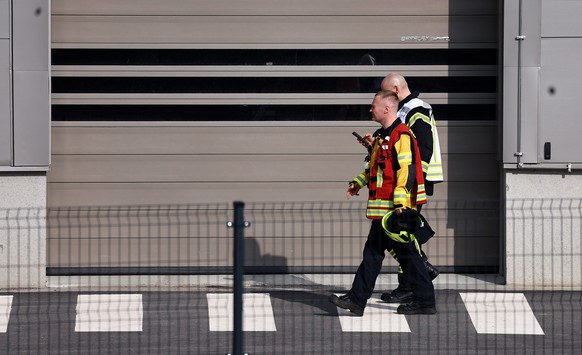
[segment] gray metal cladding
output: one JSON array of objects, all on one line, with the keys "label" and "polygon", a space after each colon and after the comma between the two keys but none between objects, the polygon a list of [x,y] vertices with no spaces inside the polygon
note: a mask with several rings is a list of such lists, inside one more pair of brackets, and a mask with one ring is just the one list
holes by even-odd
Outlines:
[{"label": "gray metal cladding", "polygon": [[[271,201],[343,201],[346,184],[362,167],[364,153],[350,132],[366,133],[375,129],[368,116],[369,105],[382,77],[391,71],[401,72],[434,108],[441,138],[446,181],[437,185],[433,203],[438,236],[428,246],[439,266],[495,266],[498,261],[498,220],[490,216],[498,200],[497,133],[498,1],[426,1],[366,0],[234,1],[142,0],[126,1],[52,0],[52,131],[53,165],[48,177],[48,204],[52,207],[142,205]],[[186,252],[187,236],[177,235],[118,236],[115,266],[170,266],[173,255],[181,264],[210,266],[213,254],[203,260],[195,251]],[[263,254],[282,255],[293,266],[334,267],[353,266],[360,257],[360,232],[330,250],[322,248],[329,235],[316,235],[310,255],[292,255],[291,250],[301,250],[302,239],[285,238],[286,248],[278,248],[268,235],[257,239]],[[49,230],[50,266],[82,265],[84,259],[72,253],[69,260],[56,252],[67,243],[60,232]],[[113,241],[104,236],[91,235],[67,247],[85,254]],[[214,252],[219,247],[205,236],[193,236],[196,244]],[[133,252],[141,247],[165,259],[150,260]],[[106,256],[98,256],[90,266],[106,263]]]}]

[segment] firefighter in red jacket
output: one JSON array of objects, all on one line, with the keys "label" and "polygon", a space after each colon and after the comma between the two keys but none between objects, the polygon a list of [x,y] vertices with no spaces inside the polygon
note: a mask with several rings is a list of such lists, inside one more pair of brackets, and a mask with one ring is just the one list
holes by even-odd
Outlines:
[{"label": "firefighter in red jacket", "polygon": [[347,294],[341,296],[331,295],[329,301],[339,307],[350,310],[355,315],[363,315],[367,301],[371,296],[384,259],[386,250],[395,250],[403,270],[411,275],[410,285],[413,289],[414,297],[411,303],[400,305],[396,311],[401,314],[436,314],[434,288],[423,261],[414,243],[398,243],[388,237],[383,230],[381,219],[389,211],[395,210],[397,215],[407,208],[416,209],[416,206],[426,203],[426,198],[420,153],[414,137],[407,126],[397,118],[398,104],[398,95],[392,91],[380,91],[375,95],[370,111],[372,120],[383,126],[373,134],[373,140],[367,169],[350,182],[346,197],[357,195],[361,187],[368,186],[369,194],[366,213],[371,222],[371,227],[364,248],[362,261],[355,275],[351,289]]},{"label": "firefighter in red jacket", "polygon": [[[432,107],[424,101],[419,99],[417,92],[412,93],[405,78],[397,73],[389,73],[383,80],[381,84],[381,90],[391,90],[397,93],[399,100],[398,118],[408,126],[416,138],[421,156],[426,195],[433,196],[434,185],[444,180],[442,166],[442,161],[438,133]],[[414,297],[408,281],[408,275],[399,270],[398,278],[399,286],[394,290],[381,295],[381,300],[391,303],[408,303]],[[439,275],[439,271],[429,262],[427,257],[421,249],[429,275],[434,279]],[[420,213],[422,205],[418,207]],[[399,257],[394,254],[395,259]]]}]

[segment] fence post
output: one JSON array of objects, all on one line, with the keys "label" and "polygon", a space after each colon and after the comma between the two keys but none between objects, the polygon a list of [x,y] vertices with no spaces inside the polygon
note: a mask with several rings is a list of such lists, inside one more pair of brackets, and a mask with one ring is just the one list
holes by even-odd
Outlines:
[{"label": "fence post", "polygon": [[233,270],[234,274],[233,289],[233,355],[243,355],[243,321],[242,317],[243,307],[243,287],[244,265],[244,228],[250,226],[249,222],[244,221],[244,202],[238,201],[233,202],[234,212],[234,222],[228,222],[229,227],[234,227],[234,260]]}]

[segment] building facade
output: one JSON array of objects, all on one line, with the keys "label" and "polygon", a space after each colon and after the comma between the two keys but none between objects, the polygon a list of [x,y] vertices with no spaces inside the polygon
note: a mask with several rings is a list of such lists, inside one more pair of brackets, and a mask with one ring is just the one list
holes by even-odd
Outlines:
[{"label": "building facade", "polygon": [[[427,209],[439,234],[426,248],[434,263],[446,271],[498,273],[514,283],[525,265],[515,272],[511,240],[507,201],[515,184],[531,183],[532,168],[548,167],[543,174],[559,176],[555,169],[566,159],[572,164],[567,177],[576,179],[576,161],[558,157],[565,151],[555,137],[528,130],[527,120],[543,120],[545,112],[533,112],[524,95],[540,96],[543,90],[527,81],[543,64],[529,59],[536,47],[519,38],[527,30],[542,44],[544,35],[557,36],[535,25],[558,2],[567,13],[569,2],[541,0],[526,10],[519,1],[357,1],[198,1],[170,0],[162,3],[147,0],[105,1],[71,0],[27,1],[22,13],[31,17],[20,19],[17,1],[0,0],[0,6],[15,14],[1,22],[7,56],[9,83],[4,99],[4,125],[9,128],[11,144],[2,138],[3,183],[9,190],[14,178],[47,187],[34,203],[53,211],[66,211],[69,215],[92,208],[100,211],[83,218],[97,221],[103,209],[127,206],[181,206],[186,204],[279,201],[343,201],[346,183],[361,168],[363,152],[350,133],[375,130],[368,117],[368,107],[382,77],[393,70],[406,76],[412,89],[433,106],[440,134],[445,176]],[[46,229],[46,269],[61,275],[91,268],[141,267],[160,272],[177,260],[186,265],[198,265],[197,253],[183,255],[171,249],[176,241],[166,234],[144,235],[139,231],[109,235],[83,231],[74,223],[59,220]],[[50,107],[33,105],[18,90],[18,34],[18,25],[34,20],[42,30],[30,47],[47,54],[38,71],[50,73],[49,90],[37,90],[40,97],[50,97]],[[281,250],[292,271],[308,266],[315,272],[356,265],[361,250],[345,247],[341,258],[327,258],[319,264]],[[45,110],[25,114],[39,121],[35,135],[19,137],[20,128],[19,103],[27,110]],[[18,154],[30,141],[34,142],[40,163],[31,171],[18,165],[31,162]],[[144,257],[133,250],[168,249],[163,258]],[[549,159],[538,159],[545,149],[550,151]],[[209,236],[188,235],[202,241]],[[326,246],[323,238],[312,245]],[[96,250],[107,251],[87,259]],[[43,88],[31,81],[31,88]],[[116,253],[112,262],[111,245]]]}]

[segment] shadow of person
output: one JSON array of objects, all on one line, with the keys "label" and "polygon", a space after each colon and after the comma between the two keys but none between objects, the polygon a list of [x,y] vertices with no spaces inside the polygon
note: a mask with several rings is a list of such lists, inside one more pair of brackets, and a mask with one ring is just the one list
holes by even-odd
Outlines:
[{"label": "shadow of person", "polygon": [[301,308],[306,307],[315,308],[325,312],[318,315],[337,315],[336,307],[328,302],[329,291],[322,286],[306,278],[299,274],[290,274],[286,256],[267,254],[262,254],[258,239],[247,236],[244,241],[245,283],[246,292],[256,292],[267,291],[272,298],[286,302],[300,305],[298,311],[308,312],[310,311]]},{"label": "shadow of person", "polygon": [[285,305],[282,307],[278,307],[278,309],[284,309],[293,314],[302,314],[311,313],[318,316],[338,316],[338,308],[329,302],[329,291],[325,290],[316,291],[296,290],[278,290],[276,291],[271,291],[270,295],[274,303],[278,300],[284,301]]},{"label": "shadow of person", "polygon": [[246,237],[244,240],[244,257],[245,275],[266,274],[288,274],[287,257],[269,254],[261,254],[260,246],[256,238]]}]

